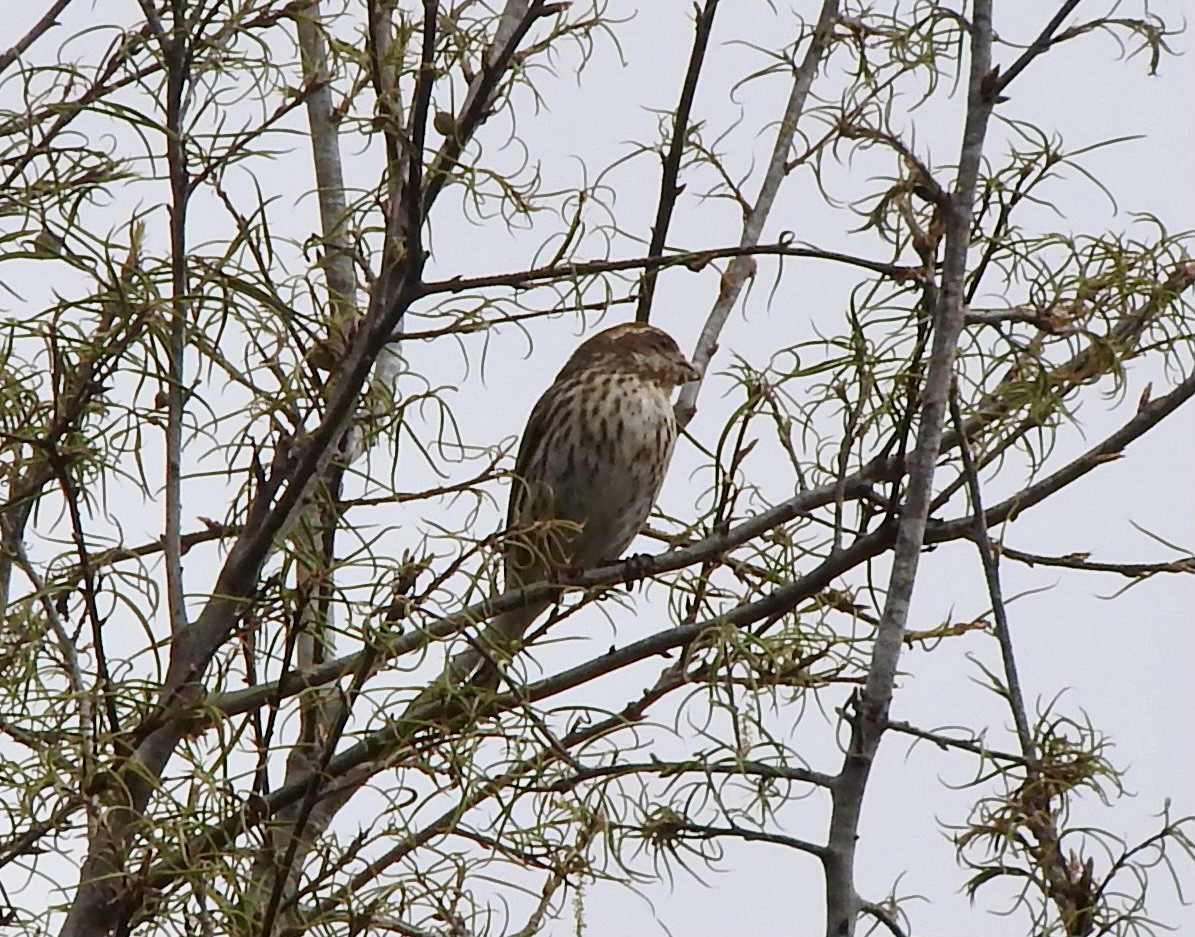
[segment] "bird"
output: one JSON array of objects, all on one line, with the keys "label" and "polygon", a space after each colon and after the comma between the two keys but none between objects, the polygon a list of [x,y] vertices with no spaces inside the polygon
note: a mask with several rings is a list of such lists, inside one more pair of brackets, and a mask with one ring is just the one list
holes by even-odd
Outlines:
[{"label": "bird", "polygon": [[[618,560],[643,526],[660,492],[676,439],[677,428],[671,397],[675,388],[700,378],[700,372],[683,354],[670,334],[649,324],[631,322],[607,328],[580,344],[530,411],[515,462],[502,555],[507,591],[548,578],[555,570],[582,570]],[[494,659],[514,656],[528,628],[553,602],[544,599],[497,615],[475,642],[481,653],[473,655],[474,684],[495,683]]]}]

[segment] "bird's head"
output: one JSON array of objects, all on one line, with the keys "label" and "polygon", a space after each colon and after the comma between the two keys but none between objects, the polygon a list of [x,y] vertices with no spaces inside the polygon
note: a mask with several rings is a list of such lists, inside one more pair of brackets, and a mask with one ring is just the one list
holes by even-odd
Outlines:
[{"label": "bird's head", "polygon": [[579,346],[559,374],[558,380],[580,371],[601,368],[633,373],[653,381],[669,389],[698,379],[701,373],[685,358],[674,339],[663,330],[647,324],[632,322],[614,326],[596,334]]}]

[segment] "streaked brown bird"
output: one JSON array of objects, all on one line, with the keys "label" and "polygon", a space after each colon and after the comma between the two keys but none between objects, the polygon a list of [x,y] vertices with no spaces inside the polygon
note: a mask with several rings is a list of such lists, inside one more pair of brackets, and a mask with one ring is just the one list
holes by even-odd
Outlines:
[{"label": "streaked brown bird", "polygon": [[[675,388],[700,376],[668,333],[647,324],[629,323],[606,329],[581,344],[533,407],[518,452],[508,510],[508,535],[502,552],[507,590],[547,578],[554,569],[585,569],[618,559],[642,527],[659,493],[674,446],[676,428],[671,396]],[[514,653],[528,627],[552,602],[540,602],[497,616],[480,639],[484,649],[504,656]]]}]

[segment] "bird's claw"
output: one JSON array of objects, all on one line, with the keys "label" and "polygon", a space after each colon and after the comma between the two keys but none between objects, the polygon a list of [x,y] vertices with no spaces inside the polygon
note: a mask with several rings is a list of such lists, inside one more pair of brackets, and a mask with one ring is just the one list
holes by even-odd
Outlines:
[{"label": "bird's claw", "polygon": [[558,585],[573,585],[586,571],[584,567],[576,564],[561,564],[552,566],[547,572],[546,578],[551,582]]},{"label": "bird's claw", "polygon": [[639,553],[628,556],[623,560],[624,570],[624,581],[629,591],[656,570],[652,555],[644,553]]}]

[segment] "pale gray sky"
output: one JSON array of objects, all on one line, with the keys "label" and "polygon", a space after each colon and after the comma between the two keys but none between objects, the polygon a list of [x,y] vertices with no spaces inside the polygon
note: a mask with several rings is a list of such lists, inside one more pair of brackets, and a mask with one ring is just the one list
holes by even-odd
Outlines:
[{"label": "pale gray sky", "polygon": [[[1126,794],[1107,805],[1090,796],[1078,808],[1082,819],[1134,842],[1155,831],[1167,799],[1173,817],[1195,813],[1195,707],[1191,670],[1195,657],[1195,580],[1188,576],[1153,579],[1110,601],[1127,579],[1003,563],[1004,583],[1025,690],[1035,709],[1047,707],[1090,722],[1109,737],[1112,763],[1126,769]],[[1119,48],[1109,37],[1090,36],[1039,59],[1013,86],[999,116],[1033,123],[1074,150],[1114,137],[1141,136],[1089,155],[1080,163],[1115,195],[1118,211],[1095,185],[1074,174],[1047,189],[1062,217],[1045,208],[1027,211],[1023,223],[1058,232],[1133,231],[1135,212],[1151,212],[1175,233],[1195,224],[1195,133],[1190,92],[1195,83],[1191,36],[1171,41],[1181,56],[1163,58],[1156,76],[1149,76],[1144,56],[1117,62]],[[973,906],[961,891],[966,876],[954,861],[947,828],[964,824],[977,790],[964,787],[975,767],[967,758],[894,737],[886,741],[869,789],[859,855],[864,896],[922,895],[907,904],[915,935],[1021,937],[1027,926],[1023,913],[1001,916],[1013,895],[1003,885],[989,885]],[[1134,523],[1190,551],[1195,540],[1195,413],[1189,407],[1115,463],[1091,474],[1058,499],[1002,530],[1010,546],[1044,555],[1088,551],[1104,562],[1163,561],[1174,556],[1133,527]],[[644,901],[613,885],[590,888],[583,915],[590,934],[811,934],[821,932],[822,878],[816,860],[778,846],[727,842],[723,869],[643,888]],[[623,155],[656,124],[648,108],[670,108],[687,53],[689,4],[612,4],[612,13],[635,12],[635,23],[619,36],[625,67],[610,48],[602,48],[583,88],[556,85],[547,95],[541,149],[534,149],[548,179],[576,180],[582,170],[568,156]],[[751,114],[722,144],[733,166],[758,169],[772,140],[757,118],[778,114],[788,87],[783,77],[743,90],[732,104],[726,91],[758,60],[730,38],[774,43],[794,9],[811,18],[815,4],[798,2],[770,17],[762,8],[720,10],[710,70],[702,79],[694,114],[711,140],[737,118],[739,103]],[[994,669],[999,663],[994,640],[976,634],[930,654],[910,651],[892,715],[924,727],[986,724],[993,747],[1015,748],[1007,710],[976,682],[983,677],[971,657]],[[797,341],[837,329],[853,271],[812,264],[795,267],[774,296],[768,263],[728,327],[715,366],[725,368],[736,353],[763,365],[779,337]],[[989,605],[974,551],[959,544],[926,555],[911,620],[915,628],[987,616]],[[768,231],[790,230],[823,248],[851,249],[846,214],[826,211],[806,179],[784,192]],[[690,346],[717,291],[716,278],[677,270],[663,276],[655,304],[656,320]],[[573,326],[558,323],[559,344],[550,347],[539,332],[531,369],[543,378],[492,366],[485,387],[510,404],[510,432],[517,432],[519,400],[529,405],[573,344]],[[908,125],[922,155],[936,165],[951,164],[957,152],[961,107],[957,95],[911,114]],[[626,164],[611,177],[622,224],[648,231],[658,182],[653,159]],[[692,206],[673,227],[673,243],[703,247],[737,236],[735,210]],[[1084,428],[1062,431],[1053,465],[1079,453],[1128,417],[1092,397],[1078,415]],[[1025,42],[1040,29],[1048,4],[997,3],[996,29],[1009,40]],[[1156,918],[1195,934],[1195,911],[1180,904],[1166,873],[1158,869],[1149,905]],[[825,831],[825,799],[815,794],[783,811],[791,834],[817,840]],[[829,721],[809,707],[808,754],[815,768],[835,765]],[[717,380],[705,385],[694,434],[716,431],[724,403]],[[666,506],[686,504],[686,453],[681,443],[664,498]],[[839,198],[879,189],[863,172],[834,172]],[[986,495],[994,500],[1021,487],[1025,470],[1010,462]],[[1125,395],[1133,402],[1149,381],[1164,387],[1165,375],[1132,368]],[[476,266],[496,270],[510,260],[509,244],[498,235],[494,259]],[[1001,156],[1008,128],[994,122],[987,153]],[[1181,24],[1184,4],[1151,4],[1166,20]],[[1094,17],[1104,5],[1084,4],[1079,13]],[[477,419],[493,426],[494,411],[485,407]],[[1015,55],[1005,47],[995,57],[1006,65]],[[1008,299],[1024,299],[1011,283]],[[569,933],[566,920],[551,932]],[[998,307],[1001,296],[980,299]]]},{"label": "pale gray sky", "polygon": [[[1106,805],[1089,796],[1078,809],[1083,819],[1134,842],[1152,833],[1167,798],[1173,816],[1195,814],[1194,578],[1158,577],[1109,600],[1127,581],[1114,576],[1005,565],[1004,582],[1025,689],[1033,705],[1089,718],[1114,744],[1109,757],[1124,769],[1127,794]],[[1134,212],[1152,212],[1173,232],[1195,223],[1195,124],[1190,113],[1195,61],[1191,35],[1181,35],[1152,78],[1143,57],[1117,62],[1118,46],[1107,36],[1089,36],[1048,54],[1017,80],[997,114],[1059,134],[1072,150],[1114,137],[1142,136],[1091,154],[1081,162],[1117,197],[1116,209],[1096,186],[1073,173],[1048,189],[1058,213],[1041,206],[1026,212],[1021,223],[1059,232],[1134,231]],[[927,900],[906,904],[918,937],[1024,937],[1024,915],[998,916],[1011,894],[1000,884],[971,906],[946,831],[965,822],[974,796],[969,759],[892,737],[885,743],[869,790],[860,849],[860,887],[866,898],[918,894]],[[546,190],[575,186],[631,151],[632,142],[654,139],[659,110],[672,108],[688,51],[690,3],[612,1],[609,13],[634,19],[618,31],[619,47],[600,39],[582,83],[569,79],[575,52],[559,57],[560,79],[542,81],[543,108],[504,152],[513,166],[528,161],[541,171]],[[1108,465],[1000,533],[1016,548],[1047,555],[1086,551],[1107,562],[1161,561],[1173,556],[1133,524],[1191,551],[1195,542],[1195,412],[1188,408]],[[772,845],[727,843],[721,869],[643,886],[639,897],[616,885],[589,886],[581,915],[590,935],[805,935],[822,931],[822,872],[810,857]],[[491,337],[482,367],[482,341],[408,345],[412,369],[458,387],[456,414],[464,438],[487,444],[518,434],[526,413],[582,333],[574,319],[564,318],[534,326],[534,351],[514,327]],[[694,113],[708,142],[719,138],[732,170],[755,173],[746,188],[753,193],[789,81],[782,75],[743,87],[737,83],[762,62],[749,45],[791,41],[794,11],[811,19],[812,0],[795,0],[772,11],[767,4],[723,4]],[[761,366],[776,347],[837,331],[857,272],[820,263],[794,264],[773,293],[774,266],[763,260],[754,287],[729,322],[712,370],[725,370],[737,354]],[[992,746],[1013,748],[1008,712],[978,684],[978,664],[997,666],[996,645],[989,636],[970,635],[936,651],[909,651],[892,716],[926,727],[987,725]],[[545,227],[508,233],[499,219],[471,227],[455,221],[450,189],[434,223],[432,277],[520,269],[533,263]],[[957,544],[926,555],[911,620],[916,629],[987,615],[988,602],[974,553]],[[807,177],[798,177],[783,192],[764,238],[788,231],[823,248],[875,253],[870,240],[849,232],[858,219],[826,207]],[[659,280],[654,319],[690,350],[719,286],[716,269],[667,271]],[[1078,415],[1083,427],[1062,430],[1052,464],[1059,465],[1123,422],[1147,382],[1164,387],[1166,374],[1131,367],[1123,402],[1090,396]],[[645,238],[655,209],[659,162],[652,155],[622,164],[605,177],[619,226]],[[952,163],[957,152],[961,104],[956,93],[909,114],[909,140],[934,168]],[[738,240],[738,208],[682,199],[670,244],[706,248]],[[299,241],[314,227],[312,198],[299,198],[309,176],[301,140],[264,187],[285,196],[277,211]],[[834,771],[838,760],[832,717],[846,692],[826,694],[824,714],[809,705],[795,731],[813,767]],[[863,157],[826,169],[830,193],[844,199],[879,190],[885,161]],[[696,453],[682,441],[661,501],[666,511],[682,513],[702,488]],[[616,634],[595,615],[562,632],[607,644],[642,637],[665,622],[663,604],[644,604],[641,618]],[[1006,2],[997,3],[996,28],[1005,39],[1028,41],[1054,4]],[[709,444],[727,416],[729,382],[713,375],[704,388],[692,434]],[[783,809],[785,832],[815,841],[825,835],[825,799],[816,793]],[[1159,873],[1149,907],[1156,918],[1195,934],[1195,913],[1179,904],[1165,873]],[[396,552],[435,519],[414,507],[396,515],[387,542]],[[630,239],[593,233],[590,254],[628,256],[638,249]],[[988,490],[993,499],[1021,488],[1025,469],[1010,460]],[[598,690],[614,703],[655,675],[650,666]],[[541,654],[548,671],[594,649],[573,640]],[[400,467],[401,488],[444,483],[411,458]],[[32,279],[15,287],[30,304],[64,285]],[[1176,25],[1190,12],[1189,4],[1173,0],[1150,7]],[[483,532],[498,526],[503,490],[477,520]],[[368,179],[379,155],[353,152],[349,164]],[[1000,155],[1009,129],[994,122],[987,152]],[[148,510],[129,518],[155,536],[160,515]],[[497,119],[482,137],[495,149],[509,130]],[[213,491],[187,513],[188,530],[218,495]],[[1003,296],[982,297],[992,305],[1024,298],[1014,282]],[[575,927],[566,914],[547,931],[563,935]],[[113,225],[128,219],[129,205],[112,205]],[[341,820],[349,833],[362,812],[350,810]],[[603,320],[607,325],[631,314],[621,306]],[[11,316],[20,305],[3,298],[0,311]],[[995,58],[1006,64],[1015,53],[1002,47]],[[472,505],[458,505],[443,514],[455,518]],[[775,715],[778,727],[795,716],[786,710]]]}]

